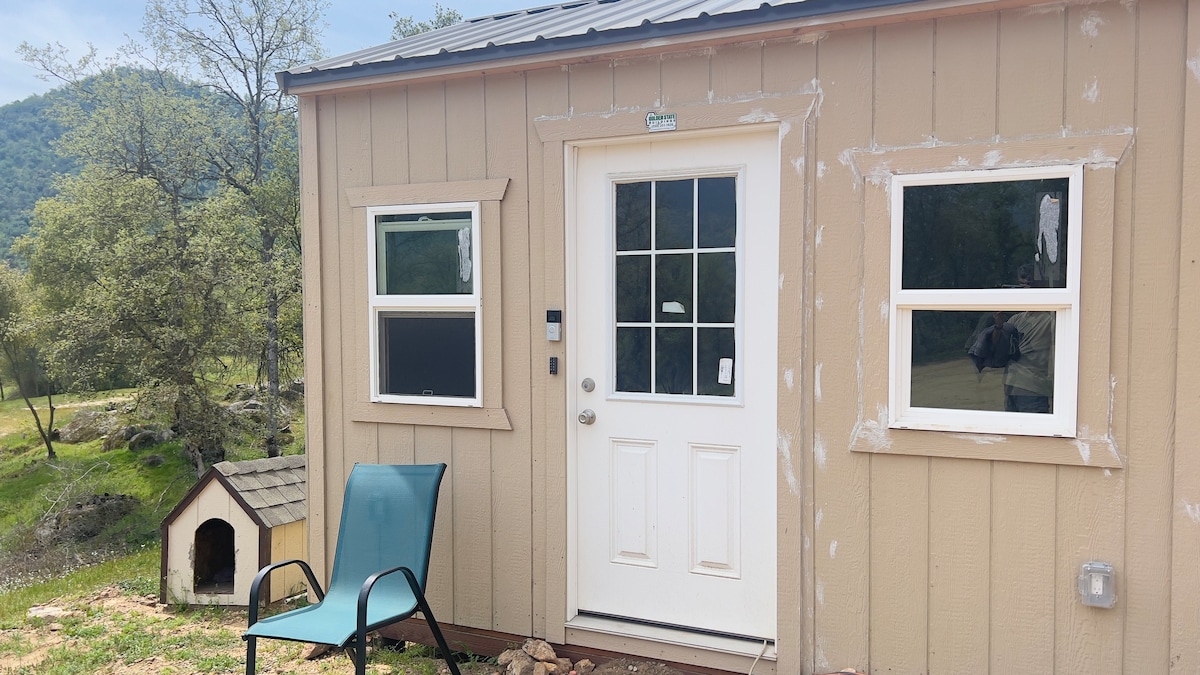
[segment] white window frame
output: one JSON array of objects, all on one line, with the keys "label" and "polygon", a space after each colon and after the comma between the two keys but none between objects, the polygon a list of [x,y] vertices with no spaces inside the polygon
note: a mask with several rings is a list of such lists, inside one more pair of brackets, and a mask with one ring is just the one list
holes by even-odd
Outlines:
[{"label": "white window frame", "polygon": [[[891,273],[889,351],[891,356],[889,391],[889,424],[890,428],[1039,436],[1076,437],[1079,344],[1080,270],[1083,233],[1083,165],[1060,165],[1039,167],[904,174],[892,175],[890,184],[891,230]],[[1051,179],[1068,178],[1066,288],[962,289],[902,289],[903,219],[904,188],[918,186]],[[919,407],[911,405],[912,313],[916,310],[986,310],[993,309],[1055,311],[1054,384],[1053,414],[965,410]]]},{"label": "white window frame", "polygon": [[[366,212],[369,269],[368,274],[370,375],[370,402],[439,406],[470,407],[478,408],[483,406],[483,357],[481,270],[482,249],[480,235],[481,206],[479,202],[449,202],[442,203],[367,207]],[[381,315],[389,312],[456,313],[469,313],[474,316],[475,362],[474,397],[422,396],[388,394],[382,393],[380,371],[382,355],[379,334]],[[471,238],[472,294],[408,295],[385,295],[378,292],[378,267],[382,251],[378,248],[376,220],[377,216],[412,214],[467,212],[471,218],[470,234]]]}]

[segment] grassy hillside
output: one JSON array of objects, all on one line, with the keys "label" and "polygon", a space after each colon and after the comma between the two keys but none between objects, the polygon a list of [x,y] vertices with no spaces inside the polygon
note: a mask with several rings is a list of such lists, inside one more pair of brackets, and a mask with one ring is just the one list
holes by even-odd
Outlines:
[{"label": "grassy hillside", "polygon": [[[55,442],[56,460],[48,461],[30,414],[21,400],[0,401],[0,590],[20,586],[158,543],[160,523],[197,479],[178,441],[166,442],[135,452],[122,446],[105,452],[102,439],[79,443]],[[100,393],[84,401],[76,397],[57,397],[55,427],[61,429],[83,410],[102,410],[108,405],[122,410],[133,399],[133,390],[120,390]],[[262,458],[264,451],[248,439],[243,446],[228,448],[227,460]],[[296,438],[303,439],[302,414],[297,413],[291,424]],[[284,450],[288,453],[302,452],[303,440],[296,440]],[[131,421],[120,415],[123,423]]]}]

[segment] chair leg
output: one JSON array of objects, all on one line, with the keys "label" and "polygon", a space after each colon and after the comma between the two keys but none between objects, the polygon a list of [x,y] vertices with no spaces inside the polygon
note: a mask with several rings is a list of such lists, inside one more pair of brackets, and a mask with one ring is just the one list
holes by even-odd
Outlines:
[{"label": "chair leg", "polygon": [[366,671],[367,642],[365,632],[360,630],[356,634],[356,644],[353,651],[356,675],[365,675]]},{"label": "chair leg", "polygon": [[417,600],[423,615],[433,634],[438,646],[449,669],[453,675],[461,675],[460,671],[454,660],[452,651],[449,648],[437,622],[430,608],[423,595],[418,590]]},{"label": "chair leg", "polygon": [[252,637],[246,638],[247,644],[246,667],[246,675],[255,675],[256,645],[256,638]]}]

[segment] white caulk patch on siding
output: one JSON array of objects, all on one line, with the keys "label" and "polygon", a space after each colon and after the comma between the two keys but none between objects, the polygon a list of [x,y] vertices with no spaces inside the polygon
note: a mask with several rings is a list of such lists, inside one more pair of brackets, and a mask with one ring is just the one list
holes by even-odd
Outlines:
[{"label": "white caulk patch on siding", "polygon": [[796,172],[799,176],[803,178],[805,174],[805,169],[806,163],[805,158],[802,156],[793,161],[792,164]]},{"label": "white caulk patch on siding", "polygon": [[823,161],[818,161],[817,166],[817,178],[821,179],[825,176],[827,169],[827,164]]},{"label": "white caulk patch on siding", "polygon": [[824,605],[824,587],[823,580],[818,579],[815,586],[815,591],[818,604]]},{"label": "white caulk patch on siding", "polygon": [[815,516],[815,527],[818,531],[822,523],[823,518],[823,509],[818,509],[818,510]]},{"label": "white caulk patch on siding", "polygon": [[785,368],[783,372],[784,380],[786,386],[789,391],[794,391],[794,370],[791,368]]},{"label": "white caulk patch on siding", "polygon": [[[778,117],[773,113],[767,112],[760,108],[755,108],[749,113],[739,118],[739,122],[744,123],[760,123],[777,121]],[[710,99],[713,93],[710,90]]]},{"label": "white caulk patch on siding", "polygon": [[890,449],[891,443],[890,432],[888,428],[888,407],[884,404],[877,404],[877,419],[861,419],[855,427],[851,437],[852,443],[860,439],[866,442],[876,451],[885,451]]},{"label": "white caulk patch on siding", "polygon": [[817,462],[817,468],[824,470],[826,463],[826,447],[823,438],[819,433],[814,435],[814,452]]},{"label": "white caulk patch on siding", "polygon": [[1090,83],[1085,86],[1083,94],[1083,99],[1091,103],[1095,103],[1098,99],[1098,78],[1094,77],[1093,78]]},{"label": "white caulk patch on siding", "polygon": [[795,475],[791,455],[791,447],[792,437],[791,433],[783,430],[777,430],[777,446],[781,457],[783,461],[785,477],[790,491],[794,496],[799,496],[800,492],[798,481]]},{"label": "white caulk patch on siding", "polygon": [[784,288],[785,278],[785,274],[780,272],[778,279],[778,289],[781,290]]},{"label": "white caulk patch on siding", "polygon": [[845,149],[839,153],[838,158],[839,162],[851,171],[852,175],[852,188],[856,193],[862,180],[862,176],[854,159],[854,151],[851,149]]},{"label": "white caulk patch on siding", "polygon": [[814,367],[814,398],[816,402],[820,402],[822,399],[821,375],[823,364],[818,362]]},{"label": "white caulk patch on siding", "polygon": [[1194,78],[1200,81],[1200,51],[1199,49],[1196,55],[1188,59],[1186,63],[1189,70]]},{"label": "white caulk patch on siding", "polygon": [[1080,26],[1080,33],[1086,36],[1094,38],[1098,36],[1098,27],[1106,22],[1097,11],[1089,11],[1084,13]]},{"label": "white caulk patch on siding", "polygon": [[978,434],[952,433],[951,437],[960,440],[973,442],[979,445],[991,445],[1005,442],[1008,438],[1000,435]]},{"label": "white caulk patch on siding", "polygon": [[885,299],[879,304],[879,313],[881,322],[886,325],[888,323],[890,311],[890,302]]},{"label": "white caulk patch on siding", "polygon": [[835,559],[837,550],[838,544],[837,540],[831,540],[829,547],[829,553],[830,559]]},{"label": "white caulk patch on siding", "polygon": [[779,132],[779,136],[780,140],[784,139],[788,135],[791,130],[792,124],[785,120],[780,123]]},{"label": "white caulk patch on siding", "polygon": [[824,300],[823,299],[823,294],[819,293],[815,296],[814,302],[815,306],[818,311],[822,309]]},{"label": "white caulk patch on siding", "polygon": [[1200,524],[1200,504],[1189,503],[1185,501],[1183,504],[1185,511],[1189,518],[1194,522]]},{"label": "white caulk patch on siding", "polygon": [[1000,164],[1002,160],[1002,152],[996,148],[985,153],[982,164],[985,167],[994,167]]},{"label": "white caulk patch on siding", "polygon": [[1077,449],[1084,464],[1090,464],[1091,450],[1090,446],[1084,439],[1077,438],[1074,442]]},{"label": "white caulk patch on siding", "polygon": [[815,246],[820,247],[822,243],[824,225],[818,227],[815,236]]}]

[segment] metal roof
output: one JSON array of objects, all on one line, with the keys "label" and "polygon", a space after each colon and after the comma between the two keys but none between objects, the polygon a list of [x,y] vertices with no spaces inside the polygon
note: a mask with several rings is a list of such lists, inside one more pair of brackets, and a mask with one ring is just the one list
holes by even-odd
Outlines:
[{"label": "metal roof", "polygon": [[910,3],[920,0],[578,0],[471,19],[455,25],[370,48],[300,66],[277,74],[280,86],[286,90],[293,87],[336,82],[370,76],[412,72],[453,65],[480,64],[504,58],[528,57],[589,47],[615,45],[649,39],[686,35],[728,28],[752,27],[773,22]]}]

